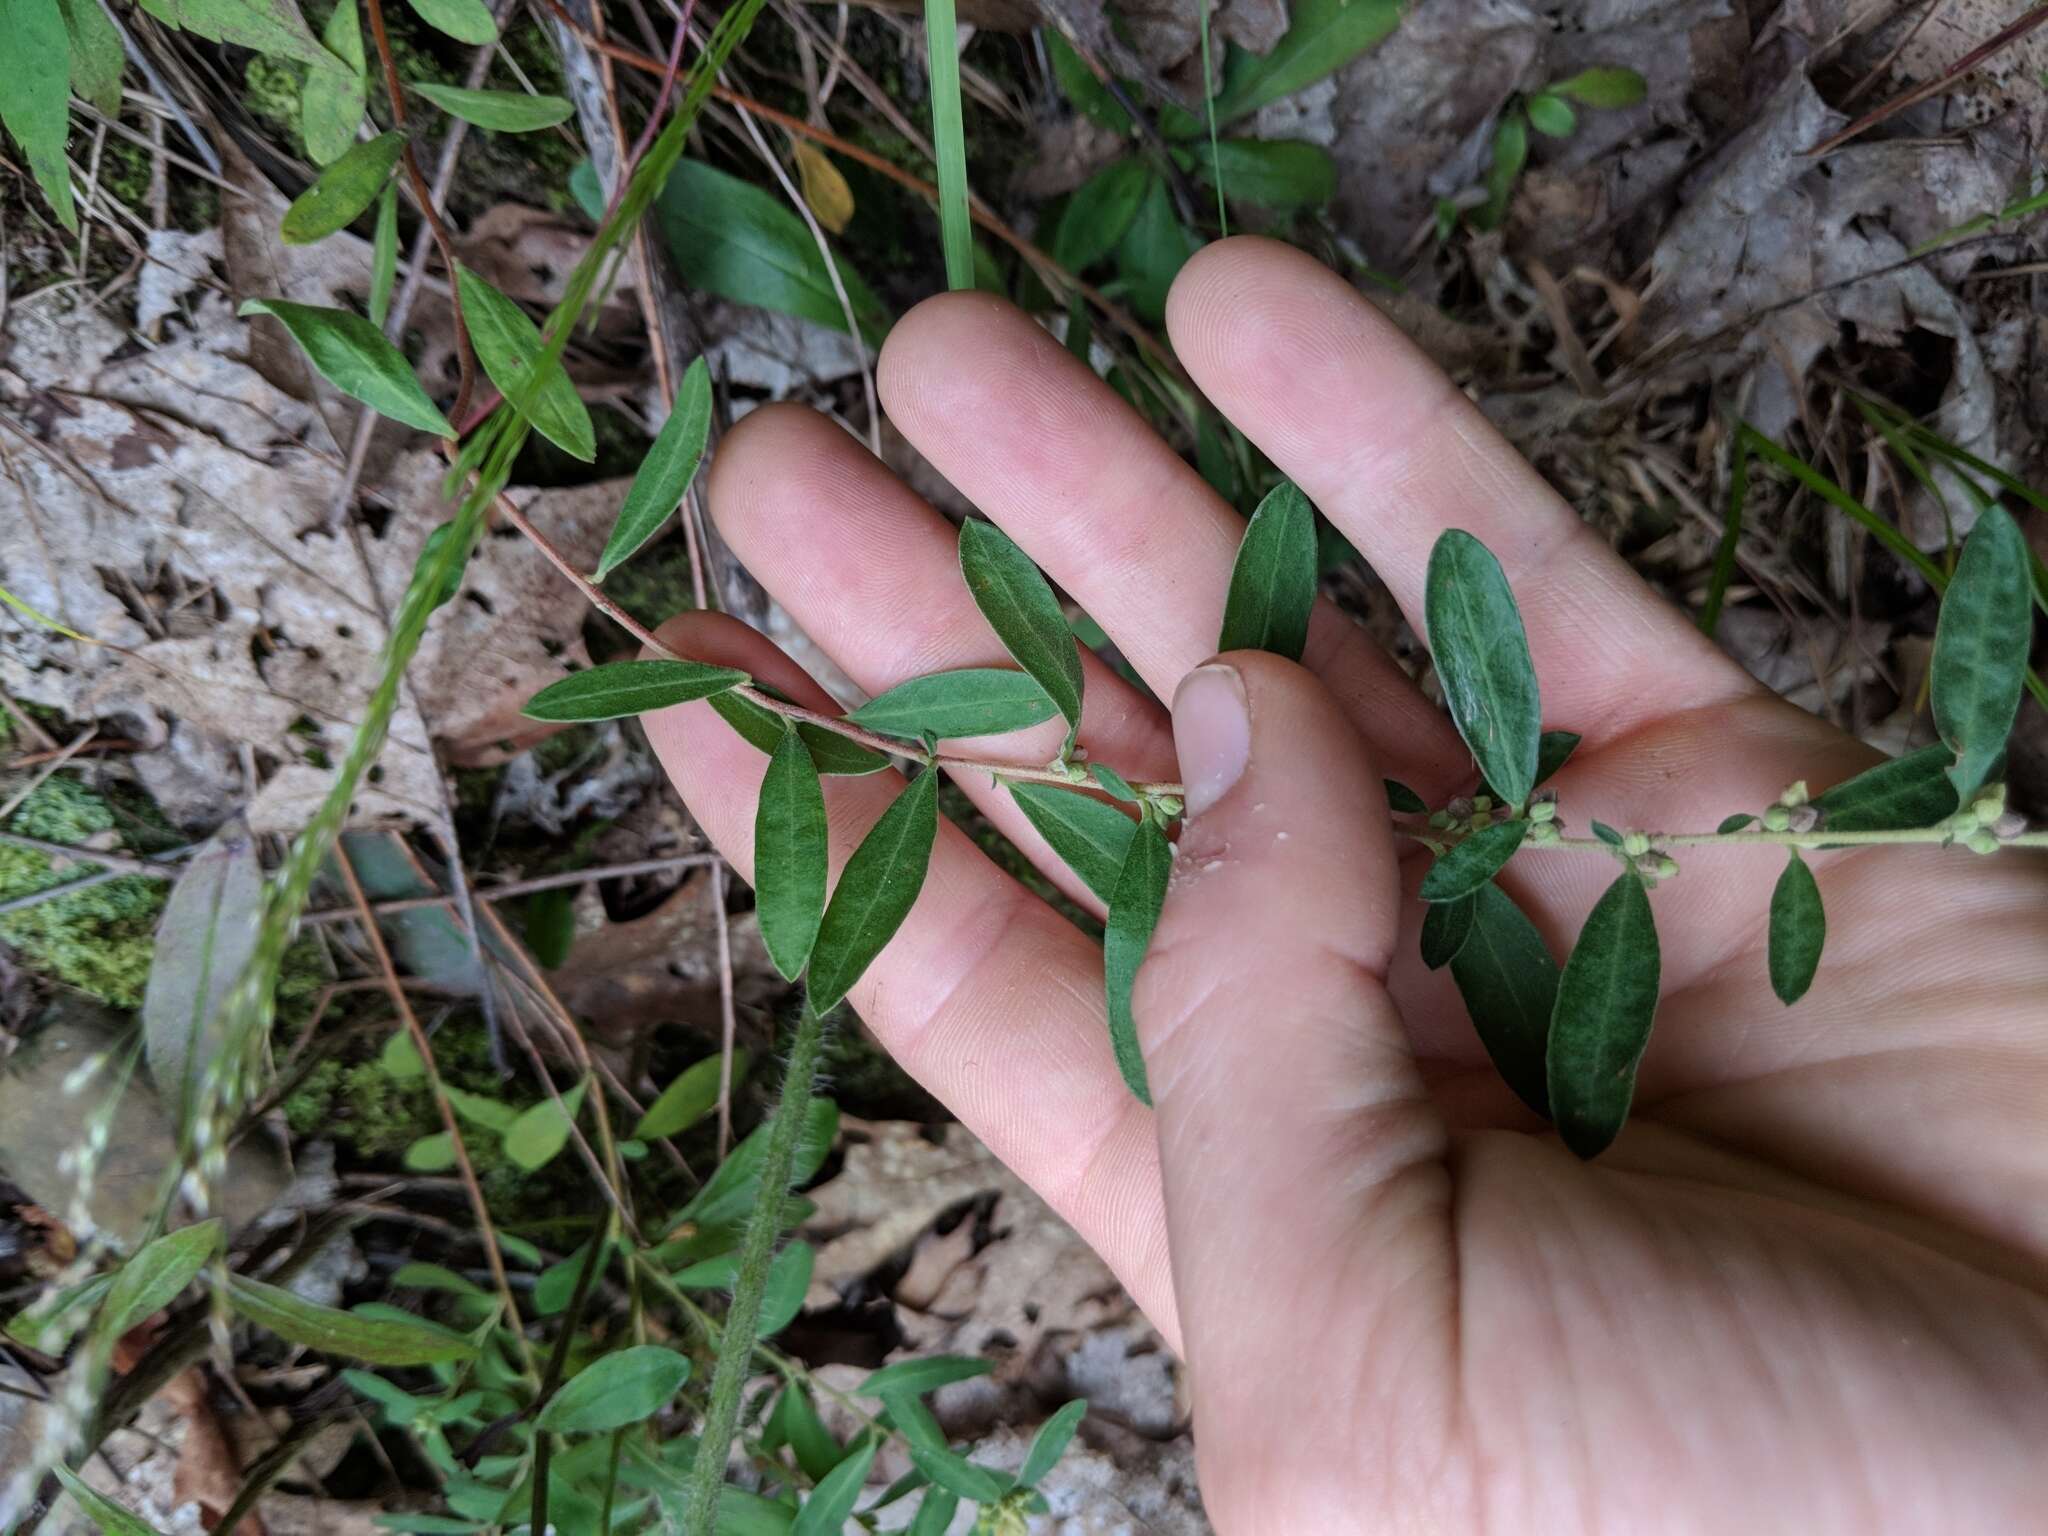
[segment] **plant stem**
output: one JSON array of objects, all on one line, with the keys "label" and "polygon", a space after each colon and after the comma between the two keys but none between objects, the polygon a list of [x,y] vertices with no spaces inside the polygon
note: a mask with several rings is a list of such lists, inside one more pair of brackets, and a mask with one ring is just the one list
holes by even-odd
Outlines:
[{"label": "plant stem", "polygon": [[797,1146],[806,1119],[823,1036],[823,1021],[806,996],[799,1016],[776,1112],[762,1159],[759,1198],[744,1234],[732,1301],[725,1320],[725,1339],[715,1368],[706,1415],[689,1480],[685,1518],[685,1536],[712,1536],[729,1449],[737,1428],[741,1397],[757,1337],[763,1295],[781,1227]]}]

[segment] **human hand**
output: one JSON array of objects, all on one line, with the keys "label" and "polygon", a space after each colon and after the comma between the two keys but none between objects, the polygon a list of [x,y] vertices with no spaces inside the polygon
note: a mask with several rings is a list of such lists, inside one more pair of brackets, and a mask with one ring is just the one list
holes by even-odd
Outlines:
[{"label": "human hand", "polygon": [[[1250,652],[1207,666],[1242,521],[1106,387],[1023,315],[983,295],[923,304],[889,338],[879,384],[895,426],[1098,620],[1170,713],[1088,656],[1083,745],[1130,776],[1188,781],[1175,881],[1134,998],[1157,1114],[1130,1099],[1110,1057],[1099,948],[945,823],[912,915],[850,996],[886,1047],[1099,1249],[1191,1367],[1202,1496],[1222,1532],[2018,1531],[2039,1525],[2048,1480],[2048,873],[2039,859],[1886,848],[1815,856],[1831,937],[1814,990],[1789,1011],[1769,991],[1761,921],[1780,862],[1743,849],[1698,849],[1657,893],[1664,996],[1627,1131],[1597,1163],[1575,1160],[1497,1080],[1447,977],[1416,959],[1420,865],[1391,839],[1382,774],[1440,803],[1477,779],[1452,726],[1358,628],[1323,604],[1302,667]],[[1568,819],[1707,827],[1804,777],[1818,789],[1868,767],[1876,753],[1762,690],[1597,541],[1437,370],[1339,279],[1286,247],[1233,239],[1199,253],[1174,287],[1168,328],[1196,384],[1350,537],[1420,631],[1421,575],[1438,532],[1465,527],[1500,557],[1524,615],[1549,723],[1586,738],[1554,783]],[[871,693],[925,672],[1006,661],[959,577],[952,526],[824,418],[780,406],[755,412],[728,437],[711,476],[712,511],[736,552],[832,659]],[[647,717],[647,731],[692,812],[745,876],[763,759],[700,702]],[[1603,859],[1519,858],[1504,879],[1561,955],[1613,869]],[[679,653],[741,667],[815,708],[831,702],[765,639],[718,615],[684,615],[662,633]],[[836,867],[901,785],[885,774],[827,781]],[[1093,905],[997,787],[960,786],[1051,878]],[[1051,757],[1061,730],[1054,724],[996,745],[1009,761]]]}]

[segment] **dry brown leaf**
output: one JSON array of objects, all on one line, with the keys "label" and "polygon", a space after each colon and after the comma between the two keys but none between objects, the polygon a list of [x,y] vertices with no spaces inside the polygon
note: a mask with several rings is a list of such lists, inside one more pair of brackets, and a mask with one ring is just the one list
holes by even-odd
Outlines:
[{"label": "dry brown leaf", "polygon": [[804,199],[821,226],[833,234],[842,234],[855,213],[854,196],[842,173],[824,152],[811,143],[798,141],[791,150],[797,167]]}]

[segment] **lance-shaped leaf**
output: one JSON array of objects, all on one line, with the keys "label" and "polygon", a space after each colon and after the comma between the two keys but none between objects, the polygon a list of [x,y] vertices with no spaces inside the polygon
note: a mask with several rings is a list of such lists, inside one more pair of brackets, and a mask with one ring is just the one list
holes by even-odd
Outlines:
[{"label": "lance-shaped leaf", "polygon": [[824,915],[812,954],[809,983],[812,1005],[821,1013],[838,1003],[894,935],[915,902],[924,880],[937,831],[937,775],[930,770],[919,775],[874,824],[845,866]]},{"label": "lance-shaped leaf", "polygon": [[[1539,738],[1537,764],[1534,785],[1541,786],[1557,773],[1570,758],[1583,739],[1579,733],[1568,731],[1543,731]],[[1480,792],[1498,800],[1502,798],[1490,784],[1483,781]]]},{"label": "lance-shaped leaf", "polygon": [[1582,1159],[1596,1157],[1622,1130],[1632,1100],[1636,1071],[1652,1030],[1660,980],[1660,951],[1647,892],[1641,877],[1631,868],[1616,878],[1591,911],[1559,980],[1548,1045],[1547,1082],[1551,1115],[1566,1146]]},{"label": "lance-shaped leaf", "polygon": [[1479,897],[1476,891],[1453,900],[1434,902],[1427,907],[1421,927],[1419,944],[1421,956],[1428,970],[1440,969],[1455,959],[1469,938],[1474,924]]},{"label": "lance-shaped leaf", "polygon": [[225,42],[275,57],[287,58],[321,69],[341,69],[340,61],[321,47],[308,29],[293,0],[140,0],[142,9],[172,27],[215,42]]},{"label": "lance-shaped leaf", "polygon": [[847,718],[877,733],[919,741],[928,735],[944,739],[1001,734],[1035,726],[1059,713],[1054,701],[1029,673],[999,668],[973,668],[916,677],[890,689],[853,711]]},{"label": "lance-shaped leaf", "polygon": [[1421,899],[1430,902],[1453,902],[1470,894],[1489,881],[1508,862],[1524,840],[1530,824],[1523,819],[1494,822],[1468,836],[1437,858],[1425,875],[1420,888]]},{"label": "lance-shaped leaf", "polygon": [[1109,899],[1104,934],[1104,958],[1110,1038],[1117,1065],[1128,1088],[1143,1103],[1150,1105],[1149,1086],[1132,1010],[1132,994],[1135,981],[1162,910],[1172,865],[1172,848],[1159,826],[1148,820],[1136,828]]},{"label": "lance-shaped leaf", "polygon": [[1773,891],[1769,912],[1768,937],[1768,969],[1774,993],[1788,1006],[1798,1001],[1810,987],[1820,960],[1826,936],[1825,912],[1816,879],[1795,847]]},{"label": "lance-shaped leaf", "polygon": [[536,430],[573,457],[589,463],[595,459],[594,431],[588,412],[558,357],[548,361],[536,389],[532,377],[545,352],[540,331],[515,303],[465,267],[457,269],[461,310],[476,354],[489,378],[508,402],[521,411]]},{"label": "lance-shaped leaf", "polygon": [[1453,528],[1442,533],[1432,551],[1425,584],[1425,625],[1432,656],[1455,724],[1486,780],[1509,805],[1522,805],[1535,785],[1541,732],[1538,687],[1521,618],[1499,562],[1474,536]]},{"label": "lance-shaped leaf", "polygon": [[916,1398],[944,1386],[989,1374],[994,1368],[992,1361],[960,1356],[931,1356],[897,1363],[874,1371],[854,1389],[856,1396],[876,1398],[903,1397]]},{"label": "lance-shaped leaf", "polygon": [[1878,764],[1822,793],[1811,802],[1823,814],[1822,828],[1847,832],[1929,828],[1955,814],[1959,807],[1956,789],[1947,772],[1955,757],[1946,745],[1938,743]]},{"label": "lance-shaped leaf", "polygon": [[65,229],[76,230],[77,220],[66,153],[69,118],[70,40],[58,0],[0,0],[0,37],[5,39],[7,51],[4,67],[0,67],[0,124],[14,140],[35,179]]},{"label": "lance-shaped leaf", "polygon": [[196,1096],[199,1082],[219,1045],[221,1004],[255,948],[263,900],[263,875],[248,828],[236,819],[218,830],[186,865],[167,900],[158,930],[142,1010],[145,1050],[151,1076],[181,1126]]},{"label": "lance-shaped leaf", "polygon": [[1138,805],[1142,803],[1142,798],[1123,775],[1106,763],[1092,763],[1088,765],[1090,774],[1101,787],[1114,798],[1129,804]]},{"label": "lance-shaped leaf", "polygon": [[157,1530],[146,1522],[92,1488],[60,1462],[52,1470],[64,1488],[78,1504],[80,1510],[96,1525],[103,1536],[162,1536]]},{"label": "lance-shaped leaf", "polygon": [[1248,649],[1267,651],[1298,661],[1304,651],[1317,588],[1317,541],[1313,509],[1304,494],[1293,483],[1284,481],[1266,495],[1248,523],[1233,565],[1217,651]]},{"label": "lance-shaped leaf", "polygon": [[431,27],[461,42],[479,46],[493,42],[498,34],[490,12],[482,0],[408,0],[411,9]]},{"label": "lance-shaped leaf", "polygon": [[381,330],[386,321],[396,276],[398,234],[397,213],[397,188],[395,182],[387,185],[378,200],[378,210],[373,239],[372,264],[368,300],[370,323]]},{"label": "lance-shaped leaf", "polygon": [[708,440],[712,403],[709,369],[701,356],[692,362],[679,384],[673,408],[637,471],[594,574],[600,582],[656,535],[684,497],[700,466]]},{"label": "lance-shaped leaf", "polygon": [[1036,1434],[1017,1477],[1018,1486],[1025,1488],[1034,1487],[1057,1464],[1086,1415],[1088,1406],[1084,1399],[1076,1399],[1065,1404],[1044,1423]]},{"label": "lance-shaped leaf", "polygon": [[[834,732],[808,722],[800,722],[797,731],[810,750],[819,772],[826,775],[863,776],[890,766],[886,756]],[[759,750],[772,755],[779,744],[785,727],[785,718],[734,692],[713,693],[708,700],[715,711],[740,735]],[[757,682],[762,691],[771,691]]]},{"label": "lance-shaped leaf", "polygon": [[300,127],[310,160],[322,166],[341,158],[353,143],[367,103],[366,61],[357,4],[342,0],[331,13],[322,37],[325,46],[346,68],[313,70],[307,75],[301,98]]},{"label": "lance-shaped leaf", "polygon": [[[723,1070],[722,1058],[715,1054],[692,1064],[675,1078],[644,1113],[633,1131],[633,1137],[644,1140],[676,1136],[696,1123],[717,1104]],[[734,1050],[730,1078],[735,1087],[744,1079],[750,1058],[745,1050]]]},{"label": "lance-shaped leaf", "polygon": [[323,171],[317,180],[288,207],[279,227],[286,244],[311,244],[344,228],[369,207],[384,188],[403,152],[405,136],[392,130],[370,140],[358,142]]},{"label": "lance-shaped leaf", "polygon": [[867,1436],[863,1444],[833,1468],[817,1485],[798,1512],[795,1521],[789,1528],[791,1536],[839,1536],[852,1514],[878,1450],[878,1440]]},{"label": "lance-shaped leaf", "polygon": [[563,97],[515,92],[482,90],[424,81],[413,83],[410,88],[420,96],[460,120],[491,131],[519,133],[536,131],[558,125],[574,115],[574,106]]},{"label": "lance-shaped leaf", "polygon": [[105,1339],[117,1340],[175,1299],[198,1274],[219,1247],[223,1234],[222,1224],[217,1220],[191,1226],[155,1239],[137,1252],[115,1276],[98,1324]]},{"label": "lance-shaped leaf", "polygon": [[1116,160],[1090,177],[1071,193],[1054,235],[1052,250],[1055,260],[1068,271],[1081,272],[1114,249],[1132,224],[1143,201],[1149,178],[1146,164],[1133,156]]},{"label": "lance-shaped leaf", "polygon": [[558,1156],[567,1143],[587,1087],[587,1080],[575,1085],[558,1100],[551,1096],[543,1099],[518,1114],[503,1133],[502,1146],[505,1155],[518,1166],[529,1171],[537,1171]]},{"label": "lance-shaped leaf", "polygon": [[1234,52],[1226,66],[1224,83],[1216,98],[1213,111],[1220,122],[1241,116],[1329,75],[1394,31],[1403,12],[1395,0],[1296,0],[1290,8],[1290,24],[1284,35],[1266,53]]},{"label": "lance-shaped leaf", "polygon": [[1967,804],[1985,782],[2013,727],[2025,678],[2032,634],[2031,575],[2026,541],[2009,513],[1996,503],[1986,506],[1965,543],[1953,577],[1941,601],[1930,673],[1933,715],[1943,741],[1957,756],[1950,774],[1960,803]]},{"label": "lance-shaped leaf", "polygon": [[747,674],[735,669],[682,659],[654,658],[600,664],[548,686],[529,700],[523,711],[531,719],[553,722],[609,720],[639,714],[710,696],[747,683]]},{"label": "lance-shaped leaf", "polygon": [[1550,1113],[1545,1077],[1546,1054],[1560,971],[1533,923],[1506,892],[1490,883],[1474,893],[1470,930],[1450,962],[1450,970],[1480,1039],[1504,1081],[1534,1112],[1547,1118]]},{"label": "lance-shaped leaf", "polygon": [[640,1344],[598,1358],[563,1385],[540,1411],[536,1423],[541,1430],[564,1434],[596,1434],[642,1422],[665,1409],[690,1376],[690,1358],[664,1346]]},{"label": "lance-shaped leaf", "polygon": [[761,785],[755,821],[754,864],[759,928],[769,956],[786,979],[795,980],[809,961],[824,912],[828,878],[827,816],[819,776],[808,749],[794,729],[786,729]]},{"label": "lance-shaped leaf", "polygon": [[959,540],[959,560],[970,594],[1012,658],[1038,683],[1070,725],[1065,750],[1071,751],[1081,716],[1084,681],[1077,642],[1048,583],[1030,558],[1003,532],[990,523],[971,518],[962,525]]},{"label": "lance-shaped leaf", "polygon": [[803,1472],[814,1481],[820,1480],[844,1459],[846,1452],[822,1420],[807,1388],[799,1381],[784,1388],[768,1420],[770,1438],[778,1437],[792,1449]]},{"label": "lance-shaped leaf", "polygon": [[474,1357],[477,1346],[465,1337],[419,1320],[403,1322],[387,1317],[369,1318],[305,1301],[287,1290],[241,1276],[229,1275],[226,1298],[230,1309],[247,1321],[298,1345],[361,1363],[389,1366],[413,1366],[465,1360]]},{"label": "lance-shaped leaf", "polygon": [[1109,903],[1136,829],[1136,822],[1111,806],[1082,793],[1044,784],[1014,781],[1010,786],[1011,794],[1035,830],[1099,900]]},{"label": "lance-shaped leaf", "polygon": [[443,437],[454,438],[455,430],[429,398],[403,355],[368,321],[344,310],[299,304],[279,299],[250,299],[241,304],[240,315],[266,314],[282,322],[318,373],[339,390],[392,420]]}]

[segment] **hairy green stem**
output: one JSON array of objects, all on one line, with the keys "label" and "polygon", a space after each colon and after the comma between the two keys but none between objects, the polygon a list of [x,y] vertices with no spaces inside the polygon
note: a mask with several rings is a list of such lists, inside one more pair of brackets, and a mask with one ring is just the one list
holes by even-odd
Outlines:
[{"label": "hairy green stem", "polygon": [[741,1396],[751,1362],[766,1284],[782,1225],[797,1145],[805,1122],[823,1038],[823,1021],[806,996],[800,1013],[777,1106],[762,1160],[759,1199],[744,1233],[736,1281],[711,1386],[709,1402],[689,1480],[684,1527],[686,1536],[712,1536],[729,1450],[737,1428]]}]

